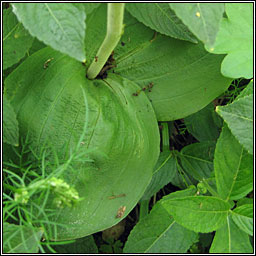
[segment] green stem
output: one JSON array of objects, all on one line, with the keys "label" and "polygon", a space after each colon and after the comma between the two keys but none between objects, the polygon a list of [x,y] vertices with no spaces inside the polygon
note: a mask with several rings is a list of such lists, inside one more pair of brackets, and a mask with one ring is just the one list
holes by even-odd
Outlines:
[{"label": "green stem", "polygon": [[162,130],[162,139],[163,151],[168,150],[169,150],[169,132],[168,123],[161,123],[162,127],[163,127]]},{"label": "green stem", "polygon": [[125,3],[108,3],[107,20],[107,32],[104,40],[102,44],[97,53],[97,58],[95,58],[89,67],[87,73],[87,77],[90,79],[94,79],[100,72],[103,67],[107,61],[112,52],[118,43],[121,37],[123,30],[123,21],[124,9]]},{"label": "green stem", "polygon": [[140,208],[139,217],[139,221],[143,218],[148,215],[148,212],[149,200],[142,200],[140,203]]}]

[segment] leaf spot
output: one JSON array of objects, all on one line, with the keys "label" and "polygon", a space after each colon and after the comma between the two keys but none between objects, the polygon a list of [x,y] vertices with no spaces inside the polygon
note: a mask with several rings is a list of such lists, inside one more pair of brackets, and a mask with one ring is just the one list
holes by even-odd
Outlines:
[{"label": "leaf spot", "polygon": [[200,12],[196,12],[196,15],[199,19],[201,15],[200,16]]}]

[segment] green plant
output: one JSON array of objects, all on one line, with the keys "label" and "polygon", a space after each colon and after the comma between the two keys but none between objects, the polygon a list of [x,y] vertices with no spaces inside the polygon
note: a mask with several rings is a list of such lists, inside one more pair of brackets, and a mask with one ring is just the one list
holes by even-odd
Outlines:
[{"label": "green plant", "polygon": [[[247,195],[253,190],[253,84],[252,80],[244,89],[237,85],[231,93],[226,91],[234,78],[252,79],[253,62],[252,57],[252,4],[248,3],[125,3],[12,3],[3,10],[4,93],[3,98],[4,186],[4,251],[13,253],[40,252],[94,253],[98,250],[91,235],[115,225],[127,216],[139,202],[139,220],[128,237],[127,242],[123,239],[99,246],[99,251],[111,253],[177,253],[207,251],[214,253],[252,253],[252,246],[249,238],[253,235],[253,206]],[[217,107],[211,103],[224,93],[229,100]],[[165,188],[168,184],[172,186],[170,191]],[[186,141],[188,134],[194,139]],[[158,121],[162,127],[160,135]]]}]

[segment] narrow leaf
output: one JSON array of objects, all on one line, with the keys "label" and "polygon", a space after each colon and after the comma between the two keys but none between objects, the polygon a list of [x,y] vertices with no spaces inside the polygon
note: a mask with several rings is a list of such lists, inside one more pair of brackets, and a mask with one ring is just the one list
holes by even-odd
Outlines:
[{"label": "narrow leaf", "polygon": [[226,222],[224,226],[216,231],[214,239],[210,249],[210,253],[222,253],[220,254],[227,253],[252,253],[253,251],[252,247],[249,240],[249,236],[238,228],[229,215],[226,219]]},{"label": "narrow leaf", "polygon": [[4,94],[3,99],[3,142],[6,143],[16,146],[18,146],[19,142],[19,133],[18,122],[16,118],[16,115],[9,101]]},{"label": "narrow leaf", "polygon": [[169,3],[170,7],[174,10],[175,13],[190,30],[200,40],[207,46],[212,47],[215,41],[216,36],[219,29],[220,22],[222,18],[224,10],[224,3]]},{"label": "narrow leaf", "polygon": [[232,211],[232,215],[233,220],[239,228],[248,234],[252,236],[253,236],[253,204],[245,204],[236,208]]},{"label": "narrow leaf", "polygon": [[[131,232],[125,245],[124,250],[125,253],[185,253],[189,248],[197,239],[197,234],[183,227],[174,221],[173,217],[163,208],[159,201],[153,208],[149,214],[141,220],[139,222],[134,228]],[[192,187],[185,190],[169,194],[169,195],[163,198],[176,198],[181,196],[192,195],[196,193],[195,187]]]},{"label": "narrow leaf", "polygon": [[239,99],[228,105],[219,107],[219,105],[216,109],[217,113],[222,117],[227,124],[233,134],[236,138],[247,151],[251,154],[253,154],[253,94],[250,94]]},{"label": "narrow leaf", "polygon": [[15,15],[13,13],[11,8],[8,8],[3,10],[3,68],[4,70],[19,62],[25,55],[27,51],[28,51],[32,44],[34,39],[17,19]]},{"label": "narrow leaf", "polygon": [[187,197],[165,200],[161,203],[169,213],[173,216],[175,221],[185,227],[196,232],[206,233],[216,230],[225,224],[226,217],[227,217],[230,206],[229,204],[221,199],[216,197],[204,196],[187,196]]},{"label": "narrow leaf", "polygon": [[218,192],[221,197],[226,200],[236,200],[241,198],[248,194],[253,188],[253,156],[246,152],[244,149],[235,138],[230,131],[227,126],[224,126],[219,139],[218,140],[216,147],[214,159],[214,165],[216,181],[217,189]]},{"label": "narrow leaf", "polygon": [[228,17],[222,19],[219,31],[217,35],[214,47],[208,49],[210,52],[218,54],[227,54],[222,63],[221,67],[221,71],[224,76],[235,78],[244,77],[249,79],[253,77],[253,9],[253,3],[225,3],[225,12]]},{"label": "narrow leaf", "polygon": [[85,12],[82,8],[78,8],[76,4],[70,3],[16,3],[12,4],[14,13],[15,13],[18,19],[30,33],[33,36],[37,37],[37,38],[53,48],[74,58],[80,61],[85,61],[84,43],[85,31]]},{"label": "narrow leaf", "polygon": [[15,224],[4,223],[3,226],[3,249],[4,253],[38,253],[39,248],[38,245],[42,236],[43,233],[41,229],[22,226],[14,225]]},{"label": "narrow leaf", "polygon": [[150,28],[168,36],[175,37],[173,38],[184,40],[196,43],[197,41],[193,35],[189,30],[179,19],[171,9],[168,3],[127,3],[126,8],[133,16]]}]

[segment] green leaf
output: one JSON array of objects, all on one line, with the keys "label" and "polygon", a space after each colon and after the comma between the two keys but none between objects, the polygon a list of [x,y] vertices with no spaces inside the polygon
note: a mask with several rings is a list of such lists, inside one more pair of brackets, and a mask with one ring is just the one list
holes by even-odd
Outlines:
[{"label": "green leaf", "polygon": [[8,9],[4,9],[3,12],[3,64],[3,68],[4,70],[19,62],[25,55],[31,46],[33,42],[34,38],[30,36],[28,32],[23,26],[17,19],[10,8]]},{"label": "green leaf", "polygon": [[[95,9],[97,8],[102,4],[100,3],[89,3],[85,2],[87,3],[83,3],[83,7],[87,16],[88,15]],[[77,3],[76,6],[80,6],[82,5],[81,3]]]},{"label": "green leaf", "polygon": [[253,236],[253,204],[245,204],[243,205],[238,207],[233,210],[231,215],[233,220],[239,228],[248,234],[252,236]]},{"label": "green leaf", "polygon": [[126,14],[125,19],[126,27],[125,32],[121,39],[119,44],[115,50],[114,58],[118,67],[114,68],[114,72],[136,83],[142,88],[146,87],[152,82],[154,87],[150,90],[146,89],[145,92],[151,101],[159,121],[168,121],[183,118],[203,108],[228,88],[231,80],[223,77],[220,73],[220,66],[223,56],[208,54],[201,43],[196,45],[188,42],[178,40],[158,34],[154,39],[154,32]]},{"label": "green leaf", "polygon": [[183,168],[188,174],[192,175],[195,180],[201,181],[210,177],[213,171],[213,157],[215,146],[215,142],[211,142],[207,141],[209,142],[194,143],[184,147],[181,151],[179,157],[180,157]]},{"label": "green leaf", "polygon": [[216,109],[217,113],[222,117],[227,124],[233,134],[236,138],[250,154],[253,154],[253,94],[246,96],[241,98],[228,105],[219,107],[219,105]]},{"label": "green leaf", "polygon": [[[64,159],[80,145],[80,150],[93,162],[75,163],[63,173],[63,177],[68,184],[76,189],[83,200],[73,207],[55,208],[56,213],[50,220],[66,226],[57,226],[57,239],[72,239],[82,237],[110,227],[117,223],[131,211],[142,196],[151,179],[154,166],[158,159],[160,142],[158,124],[152,107],[145,94],[135,98],[131,93],[139,88],[132,82],[119,76],[112,74],[105,80],[86,80],[84,66],[79,62],[47,47],[29,57],[15,70],[6,78],[5,92],[13,105],[19,121],[22,137],[27,135],[31,142],[31,148],[38,153],[45,144],[49,143],[53,146],[60,161]],[[116,217],[119,209],[126,205],[126,210],[121,218]],[[45,69],[45,61],[49,59],[52,60]],[[117,197],[121,194],[126,196]]]},{"label": "green leaf", "polygon": [[83,238],[81,238],[77,240],[73,243],[66,244],[62,245],[52,246],[56,251],[57,253],[66,254],[82,254],[80,253],[87,254],[96,254],[98,253],[98,249],[95,243],[94,239],[92,235],[91,235]]},{"label": "green leaf", "polygon": [[219,31],[217,35],[214,47],[207,50],[213,53],[220,54],[227,54],[222,63],[221,67],[221,71],[223,75],[228,77],[237,78],[244,77],[249,79],[253,77],[253,3],[225,3],[225,11],[228,18],[223,18],[220,27]]},{"label": "green leaf", "polygon": [[245,89],[242,90],[240,94],[239,94],[235,100],[237,100],[245,96],[249,96],[249,95],[253,94],[253,81],[252,79],[248,85],[247,85]]},{"label": "green leaf", "polygon": [[235,138],[230,131],[226,125],[225,125],[217,142],[214,158],[214,168],[218,193],[223,199],[228,200],[236,200],[241,198],[248,194],[253,188],[253,156],[248,153],[244,149]]},{"label": "green leaf", "polygon": [[12,3],[14,13],[15,13],[18,19],[30,33],[33,36],[37,37],[37,38],[53,48],[74,58],[80,61],[85,61],[84,43],[85,31],[85,12],[82,8],[78,8],[76,4],[70,3]]},{"label": "green leaf", "polygon": [[168,36],[178,39],[184,40],[192,42],[197,43],[196,39],[186,26],[184,25],[170,8],[168,3],[127,3],[126,8],[133,16],[145,25],[156,31]]},{"label": "green leaf", "polygon": [[197,140],[202,141],[213,141],[218,139],[220,133],[219,128],[219,124],[222,120],[221,119],[216,113],[214,110],[214,105],[211,103],[201,110],[185,118],[184,117],[184,122],[188,130]]},{"label": "green leaf", "polygon": [[241,206],[245,204],[253,204],[253,198],[243,197],[245,198],[242,198],[238,200],[237,199],[236,205],[237,207]]},{"label": "green leaf", "polygon": [[148,186],[141,200],[148,200],[163,187],[170,182],[173,178],[175,174],[176,170],[176,160],[171,151],[163,151],[165,152],[161,152],[157,163],[154,169],[154,174],[152,178],[151,182]]},{"label": "green leaf", "polygon": [[216,197],[206,196],[187,196],[187,197],[164,200],[162,203],[163,207],[173,216],[175,221],[186,228],[194,231],[204,233],[211,232],[218,229],[224,224],[230,208],[229,204],[221,199]]},{"label": "green leaf", "polygon": [[41,229],[38,228],[22,226],[11,224],[4,222],[3,227],[3,252],[6,253],[38,253],[39,249],[39,247],[38,246],[43,233]]},{"label": "green leaf", "polygon": [[220,254],[229,253],[252,253],[253,251],[252,247],[250,243],[248,235],[239,229],[233,221],[229,215],[226,220],[226,224],[221,228],[216,231],[214,239],[210,249],[210,253],[222,253]]},{"label": "green leaf", "polygon": [[[133,229],[130,234],[124,248],[124,253],[186,253],[189,248],[197,239],[197,234],[192,231],[186,229],[174,221],[173,217],[164,209],[159,201],[153,208],[150,213],[141,220],[139,222]],[[172,198],[188,195],[196,194],[195,186],[186,190],[173,193],[165,197]]]},{"label": "green leaf", "polygon": [[3,95],[3,142],[6,143],[16,146],[20,145],[19,144],[19,131],[18,122],[16,118],[16,115],[9,101],[6,97],[7,96]]},{"label": "green leaf", "polygon": [[194,35],[206,45],[211,48],[214,44],[217,33],[219,29],[220,22],[222,18],[224,10],[224,3],[169,3],[169,6],[173,9],[175,13],[189,29]]}]

